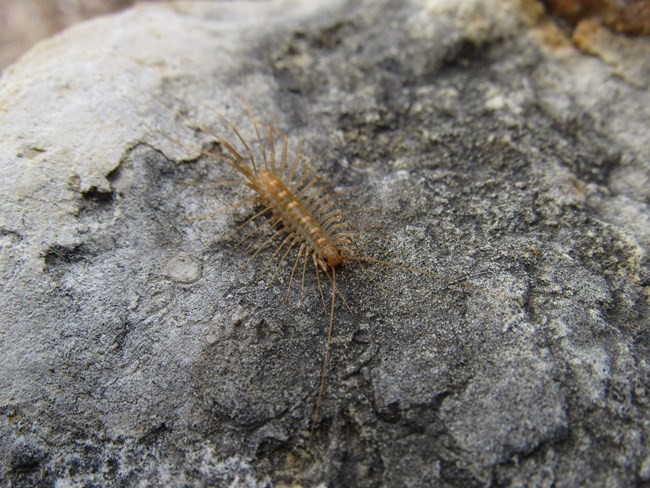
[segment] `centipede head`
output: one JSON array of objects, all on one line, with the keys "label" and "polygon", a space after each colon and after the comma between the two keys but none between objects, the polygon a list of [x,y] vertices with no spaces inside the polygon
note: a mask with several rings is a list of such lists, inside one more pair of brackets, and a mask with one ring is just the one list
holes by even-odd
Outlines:
[{"label": "centipede head", "polygon": [[341,264],[345,261],[345,256],[339,252],[339,250],[334,246],[328,246],[323,249],[322,254],[322,258],[330,269],[335,268]]}]

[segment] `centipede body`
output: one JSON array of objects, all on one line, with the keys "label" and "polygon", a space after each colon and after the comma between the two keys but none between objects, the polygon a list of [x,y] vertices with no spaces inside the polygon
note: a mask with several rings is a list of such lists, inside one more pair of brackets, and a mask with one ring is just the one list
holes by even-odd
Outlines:
[{"label": "centipede body", "polygon": [[[247,111],[254,129],[262,160],[256,160],[253,149],[234,124],[222,118],[245,150],[239,150],[223,136],[203,127],[197,127],[200,131],[213,137],[221,150],[219,153],[211,151],[202,153],[213,159],[224,162],[235,170],[243,179],[222,183],[243,185],[254,191],[254,197],[232,205],[228,209],[253,202],[262,208],[233,231],[232,236],[260,218],[266,218],[241,238],[237,246],[250,241],[249,248],[251,253],[247,265],[261,252],[273,244],[279,242],[261,270],[260,277],[268,272],[273,261],[278,261],[269,283],[273,283],[282,265],[292,251],[297,249],[290,273],[287,291],[288,296],[297,269],[302,261],[302,287],[309,260],[313,265],[323,305],[329,317],[320,382],[310,432],[314,432],[323,395],[334,320],[335,302],[337,294],[336,271],[339,266],[349,261],[362,261],[373,262],[470,288],[508,300],[519,301],[519,298],[486,291],[476,286],[396,263],[381,260],[359,254],[357,227],[350,223],[340,206],[321,183],[322,176],[311,176],[310,166],[302,163],[302,152],[299,144],[290,163],[288,153],[288,136],[280,133],[282,142],[279,157],[276,153],[276,130],[271,125],[262,125]],[[331,302],[327,308],[319,277],[320,273],[325,273],[331,284]],[[260,127],[266,133],[264,139],[261,135]]]},{"label": "centipede body", "polygon": [[319,389],[312,421],[311,432],[315,427],[324,389],[334,319],[336,288],[336,268],[348,260],[358,259],[355,255],[355,234],[338,204],[326,190],[319,176],[311,176],[311,168],[306,164],[301,164],[302,154],[299,146],[290,165],[288,159],[288,136],[283,134],[281,154],[276,158],[274,130],[271,126],[265,126],[269,153],[260,133],[260,125],[248,111],[261,150],[263,163],[256,160],[250,144],[233,124],[224,120],[245,149],[245,156],[222,136],[204,128],[199,129],[215,138],[222,150],[220,154],[209,152],[204,154],[214,159],[224,162],[236,170],[243,179],[225,183],[240,183],[254,191],[256,197],[240,202],[244,204],[254,202],[262,208],[236,229],[235,233],[259,218],[267,217],[263,222],[244,235],[237,245],[253,240],[249,246],[252,254],[246,264],[274,242],[280,241],[259,275],[268,272],[273,259],[280,258],[269,284],[274,281],[282,265],[293,249],[298,248],[289,279],[287,296],[290,290],[296,270],[302,261],[302,287],[304,287],[304,275],[310,260],[313,264],[323,305],[327,312],[324,293],[320,283],[319,274],[325,272],[331,283],[331,303],[329,309],[329,322]]},{"label": "centipede body", "polygon": [[288,165],[288,137],[282,134],[282,150],[278,161],[276,157],[274,131],[271,126],[265,126],[268,139],[269,155],[260,133],[259,122],[249,113],[261,148],[263,159],[263,168],[256,159],[250,145],[233,124],[226,122],[246,149],[246,157],[223,137],[203,128],[201,130],[214,136],[226,154],[207,153],[212,157],[226,162],[245,178],[239,182],[255,191],[256,197],[254,201],[263,208],[254,217],[269,216],[266,221],[244,237],[243,242],[257,235],[257,239],[250,247],[255,248],[254,257],[278,238],[284,237],[267,264],[287,247],[280,261],[279,266],[293,248],[299,247],[294,268],[302,258],[311,259],[316,269],[328,273],[349,259],[354,259],[355,235],[336,201],[327,192],[320,176],[311,176],[311,168],[305,164],[301,165],[302,153],[299,147],[292,163]]}]

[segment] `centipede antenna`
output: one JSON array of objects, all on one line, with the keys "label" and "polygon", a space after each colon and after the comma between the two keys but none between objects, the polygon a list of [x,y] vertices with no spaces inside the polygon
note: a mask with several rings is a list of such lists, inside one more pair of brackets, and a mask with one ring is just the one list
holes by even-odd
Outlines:
[{"label": "centipede antenna", "polygon": [[347,255],[345,259],[346,261],[351,260],[355,257],[354,251],[351,247],[343,246],[339,246],[339,250],[343,252]]},{"label": "centipede antenna", "polygon": [[346,259],[354,261],[365,261],[372,262],[395,268],[400,269],[416,274],[429,277],[441,281],[450,285],[457,285],[465,288],[474,290],[487,296],[492,296],[499,299],[521,303],[522,301],[521,297],[513,296],[487,290],[482,287],[440,275],[432,272],[426,271],[396,263],[377,259],[367,256],[350,256]]},{"label": "centipede antenna", "polygon": [[362,272],[367,279],[373,283],[373,284],[381,289],[383,294],[388,294],[390,290],[387,288],[380,282],[375,279],[374,278],[367,269],[365,265],[364,266],[363,261],[358,261],[358,263]]},{"label": "centipede antenna", "polygon": [[335,304],[335,298],[337,293],[336,280],[336,272],[334,267],[332,267],[332,297],[329,318],[329,323],[322,368],[319,387],[314,414],[310,431],[310,438],[312,437],[320,414],[320,410],[325,384],[326,375],[329,357],[329,352],[333,328]]},{"label": "centipede antenna", "polygon": [[[362,249],[357,243],[362,243],[362,244],[371,248],[377,248],[378,246],[373,242],[363,237],[357,233],[347,232],[337,232],[333,235],[339,235],[351,238],[353,242],[356,246],[357,250]],[[397,256],[395,253],[388,251],[384,251],[396,258]],[[351,257],[358,256],[358,252],[353,252],[355,253],[351,253]],[[353,230],[357,229],[353,226],[349,227]]]},{"label": "centipede antenna", "polygon": [[366,235],[377,238],[378,239],[385,240],[388,238],[385,234],[377,232],[368,232],[366,228],[362,228],[352,223],[349,223],[348,226],[353,230],[364,233]]}]

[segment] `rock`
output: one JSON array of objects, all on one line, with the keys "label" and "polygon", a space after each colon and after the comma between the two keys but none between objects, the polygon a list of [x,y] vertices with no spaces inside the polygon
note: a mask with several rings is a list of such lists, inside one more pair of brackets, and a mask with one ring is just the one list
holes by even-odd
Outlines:
[{"label": "rock", "polygon": [[[9,486],[137,485],[150,486],[487,486],[632,486],[648,479],[648,252],[650,225],[648,208],[650,95],[632,56],[644,49],[608,47],[606,63],[575,48],[533,2],[413,0],[409,1],[297,2],[288,0],[265,3],[186,2],[143,4],[121,14],[87,22],[40,44],[4,73],[1,83],[0,271],[4,288],[0,300],[0,481]],[[330,185],[349,194],[358,226],[370,229],[362,244],[368,254],[429,274],[370,263],[348,263],[336,274],[339,290],[326,386],[314,433],[310,436],[328,323],[313,273],[306,273],[304,299],[295,281],[285,304],[292,258],[269,287],[270,275],[257,276],[273,252],[262,252],[246,268],[247,250],[224,238],[251,215],[252,205],[218,211],[251,196],[244,187],[208,184],[237,177],[231,167],[205,156],[222,136],[245,152],[223,117],[239,127],[262,163],[247,107],[262,121],[272,122],[290,135],[289,156],[294,155],[300,139],[315,171]],[[321,274],[326,301],[332,289]]]}]

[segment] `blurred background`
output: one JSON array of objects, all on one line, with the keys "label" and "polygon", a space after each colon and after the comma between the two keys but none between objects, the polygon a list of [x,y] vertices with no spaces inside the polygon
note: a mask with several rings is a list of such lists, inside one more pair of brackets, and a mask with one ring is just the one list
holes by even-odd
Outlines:
[{"label": "blurred background", "polygon": [[[137,3],[148,1],[169,1],[167,0],[0,0],[0,72],[9,64],[14,61],[35,43],[77,22],[96,16],[116,12]],[[650,35],[650,0],[537,0],[542,2],[546,9],[570,35],[571,30],[583,19],[589,19],[615,32],[630,36]]]},{"label": "blurred background", "polygon": [[18,58],[34,44],[77,22],[93,17],[118,11],[145,0],[0,0],[0,72]]}]

